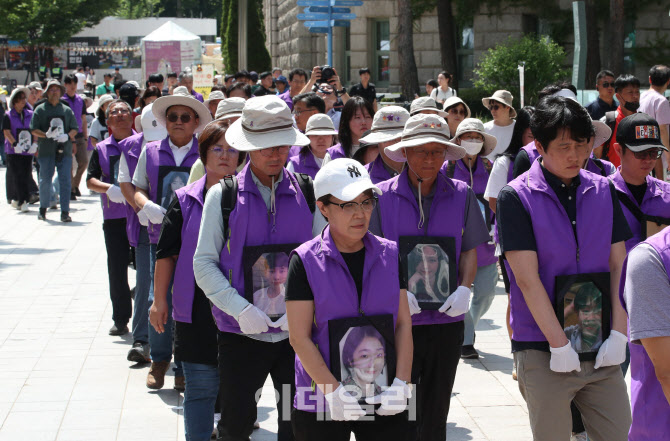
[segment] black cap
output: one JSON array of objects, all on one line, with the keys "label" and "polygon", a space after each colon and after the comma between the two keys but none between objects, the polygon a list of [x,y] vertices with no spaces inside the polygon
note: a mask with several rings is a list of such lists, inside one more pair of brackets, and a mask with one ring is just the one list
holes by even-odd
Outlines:
[{"label": "black cap", "polygon": [[139,92],[137,88],[131,83],[124,83],[119,90],[119,98],[127,102],[134,107],[136,98],[139,96]]},{"label": "black cap", "polygon": [[659,148],[667,151],[668,150],[662,143],[660,137],[660,130],[658,122],[648,114],[639,112],[631,115],[622,119],[617,127],[616,142],[634,152],[638,152],[654,148]]}]

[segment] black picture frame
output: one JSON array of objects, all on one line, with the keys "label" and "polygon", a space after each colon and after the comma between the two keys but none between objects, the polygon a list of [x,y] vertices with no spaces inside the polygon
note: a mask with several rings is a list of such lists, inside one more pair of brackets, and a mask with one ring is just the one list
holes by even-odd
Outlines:
[{"label": "black picture frame", "polygon": [[[408,280],[408,290],[414,294],[421,308],[427,310],[438,310],[458,286],[458,276],[457,272],[455,240],[453,237],[419,236],[400,236],[398,241],[401,264],[401,269]],[[438,247],[441,252],[438,259],[438,273],[436,283],[436,289],[439,293],[429,293],[427,288],[422,290],[421,285],[425,286],[425,281],[419,280],[415,286],[412,280],[417,273],[416,268],[420,262],[417,259],[419,252],[426,246]],[[444,275],[448,277],[446,290],[444,286]],[[445,259],[447,268],[444,267]]]},{"label": "black picture frame", "polygon": [[[59,134],[64,134],[69,133],[65,131],[65,122],[64,117],[60,116],[53,116],[49,118],[49,124],[47,130],[44,132],[47,133],[53,127],[54,127],[60,126],[60,130],[61,129]],[[61,122],[59,123],[56,121],[54,120],[57,120]]]},{"label": "black picture frame", "polygon": [[119,185],[118,181],[118,177],[120,161],[120,155],[110,155],[109,158],[109,169],[108,171],[111,182],[115,185]]},{"label": "black picture frame", "polygon": [[16,138],[17,146],[21,146],[22,152],[27,153],[32,145],[32,135],[30,129],[24,128],[17,129]]},{"label": "black picture frame", "polygon": [[188,178],[190,174],[190,167],[168,166],[159,166],[157,191],[156,196],[157,200],[153,201],[167,210],[174,196],[174,191],[169,190],[173,181],[179,178],[185,184],[177,188],[180,188],[188,184]]},{"label": "black picture frame", "polygon": [[[280,244],[253,246],[246,246],[243,250],[244,286],[244,296],[248,301],[261,309],[273,320],[280,318],[285,312],[285,302],[280,302],[284,309],[280,312],[275,308],[269,311],[267,309],[267,303],[263,301],[264,299],[254,295],[258,292],[269,287],[270,281],[266,280],[262,283],[259,279],[266,279],[265,275],[261,274],[259,265],[262,265],[262,259],[267,264],[268,255],[282,253],[286,254],[286,275],[288,270],[288,258],[293,250],[302,244],[294,243],[292,244]],[[284,279],[283,283],[285,288],[286,279]]]},{"label": "black picture frame", "polygon": [[[611,329],[611,302],[610,273],[605,271],[600,273],[591,273],[563,276],[556,276],[555,281],[555,310],[559,323],[564,330],[568,339],[579,356],[580,361],[590,361],[595,360],[598,351],[602,344],[609,336]],[[579,298],[586,299],[587,304],[595,304],[595,312],[587,313],[589,318],[590,328],[596,328],[598,318],[593,316],[597,314],[597,299],[594,294],[599,291],[601,310],[599,320],[600,329],[594,343],[588,348],[581,348],[585,316],[580,316],[579,310],[574,312]],[[588,300],[590,296],[592,300]]]},{"label": "black picture frame", "polygon": [[483,214],[486,225],[488,231],[490,231],[493,223],[493,214],[490,208],[489,202],[485,199],[483,194],[476,194],[477,199],[481,210],[483,206]]},{"label": "black picture frame", "polygon": [[[387,387],[391,385],[396,375],[396,356],[394,323],[392,314],[380,314],[382,315],[362,316],[329,320],[328,324],[330,356],[330,370],[337,380],[341,382],[346,389],[359,398],[359,403],[363,404],[367,396],[377,395]],[[381,368],[377,365],[367,366],[373,369],[372,381],[365,386],[366,393],[354,377],[357,373],[349,370],[354,368],[348,364],[353,362],[353,356],[367,336],[378,340],[384,349],[384,363]],[[370,357],[370,351],[367,351],[366,357]],[[372,340],[372,348],[373,352],[375,344]],[[379,372],[376,376],[374,372],[378,368]],[[379,341],[379,336],[383,341]]]}]

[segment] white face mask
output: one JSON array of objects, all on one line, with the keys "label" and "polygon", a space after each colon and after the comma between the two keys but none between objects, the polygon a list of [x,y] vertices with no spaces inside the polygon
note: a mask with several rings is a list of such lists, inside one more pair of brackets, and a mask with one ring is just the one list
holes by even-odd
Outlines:
[{"label": "white face mask", "polygon": [[484,143],[481,141],[461,140],[461,144],[460,145],[465,149],[467,154],[470,155],[474,155],[478,154],[481,150],[483,146]]}]

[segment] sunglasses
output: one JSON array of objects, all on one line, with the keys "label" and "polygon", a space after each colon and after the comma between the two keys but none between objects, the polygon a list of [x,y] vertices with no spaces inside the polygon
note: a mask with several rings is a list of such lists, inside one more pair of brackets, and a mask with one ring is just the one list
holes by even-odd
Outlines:
[{"label": "sunglasses", "polygon": [[496,111],[502,108],[504,108],[505,107],[499,104],[492,104],[488,107],[490,111]]},{"label": "sunglasses", "polygon": [[466,116],[467,114],[468,113],[464,110],[460,109],[450,109],[448,112],[448,114]]},{"label": "sunglasses", "polygon": [[634,157],[639,160],[656,159],[660,158],[662,154],[662,150],[660,149],[649,149],[639,152],[633,152]]},{"label": "sunglasses", "polygon": [[180,119],[182,123],[188,123],[190,122],[192,118],[191,114],[187,113],[182,114],[180,115],[176,113],[171,113],[167,115],[167,120],[172,123],[176,123]]},{"label": "sunglasses", "polygon": [[601,86],[601,87],[606,88],[615,87],[615,83],[603,82]]}]

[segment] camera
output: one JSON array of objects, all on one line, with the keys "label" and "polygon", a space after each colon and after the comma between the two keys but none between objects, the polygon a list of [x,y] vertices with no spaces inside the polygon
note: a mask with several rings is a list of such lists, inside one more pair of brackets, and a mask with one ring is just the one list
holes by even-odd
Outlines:
[{"label": "camera", "polygon": [[336,75],[334,70],[331,66],[327,65],[323,65],[325,66],[320,66],[321,72],[321,78],[315,83],[319,84],[323,83],[327,83]]}]

